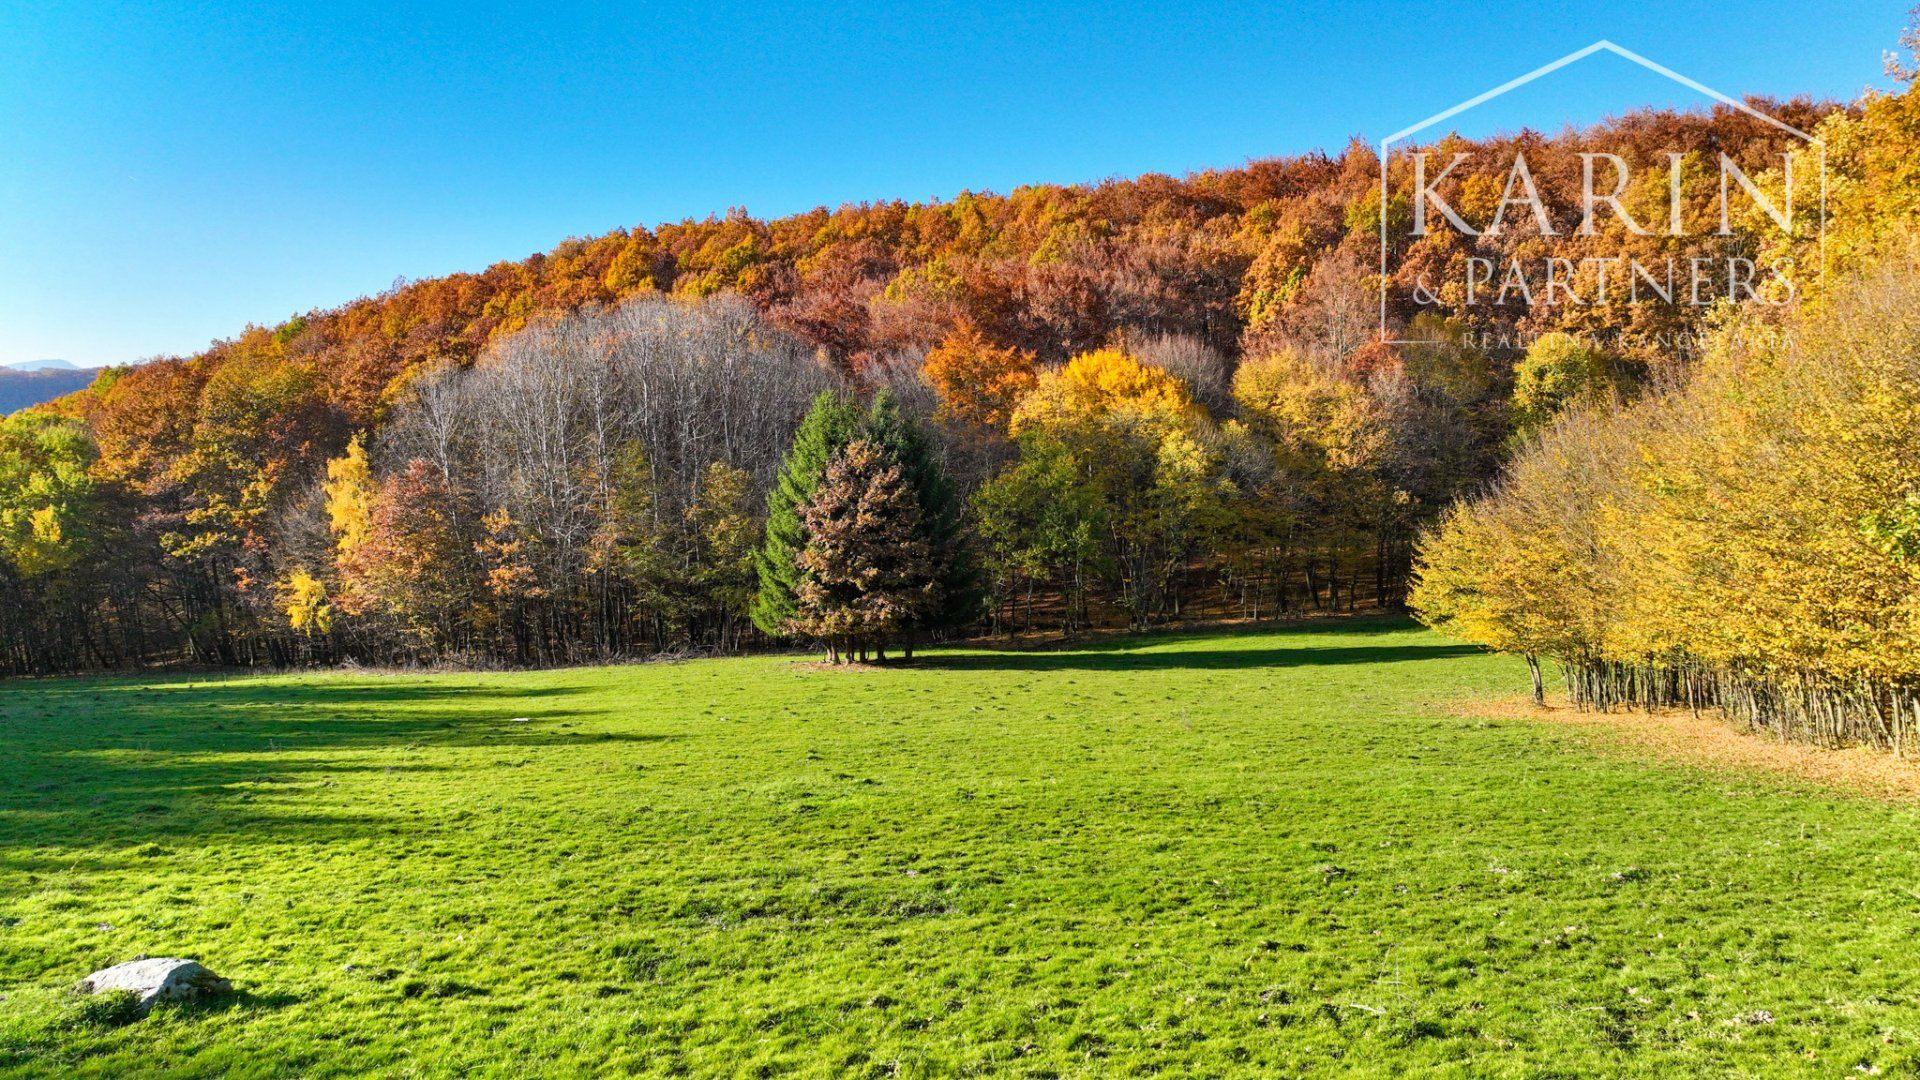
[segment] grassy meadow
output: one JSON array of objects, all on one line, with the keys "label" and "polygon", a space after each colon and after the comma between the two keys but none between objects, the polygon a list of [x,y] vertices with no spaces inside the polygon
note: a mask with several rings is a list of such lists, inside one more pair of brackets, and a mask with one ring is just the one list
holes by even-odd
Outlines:
[{"label": "grassy meadow", "polygon": [[[1597,750],[1590,734],[1529,720],[1473,718],[1451,703],[1524,690],[1525,668],[1392,620],[1131,639],[1047,652],[940,650],[898,669],[829,670],[785,656],[507,674],[108,678],[0,683],[0,1075],[160,1075],[1217,1076],[1295,1073],[1462,1076],[1897,1075],[1920,1067],[1920,810],[1757,775],[1717,772]],[[92,1014],[63,990],[93,969],[144,954],[193,956],[236,983],[232,999],[119,1026]]]}]

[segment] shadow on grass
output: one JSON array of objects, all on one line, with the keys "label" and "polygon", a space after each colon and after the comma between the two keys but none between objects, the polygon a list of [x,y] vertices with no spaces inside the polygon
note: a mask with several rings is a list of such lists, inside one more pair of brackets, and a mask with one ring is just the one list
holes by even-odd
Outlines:
[{"label": "shadow on grass", "polygon": [[[1232,670],[1376,664],[1431,660],[1483,654],[1485,650],[1469,645],[1434,641],[1331,646],[1255,644],[1272,640],[1270,634],[1206,635],[1181,634],[1130,638],[1059,650],[938,652],[917,657],[913,666],[936,670],[969,671],[1090,671],[1115,672],[1171,670]],[[1403,627],[1382,626],[1383,633]],[[1342,637],[1350,639],[1353,631],[1349,628]]]},{"label": "shadow on grass", "polygon": [[[426,774],[524,764],[512,758],[540,749],[665,741],[682,735],[574,730],[569,699],[588,688],[564,684],[528,687],[480,676],[323,676],[283,679],[182,677],[29,681],[0,685],[0,857],[52,870],[64,860],[160,858],[171,848],[214,843],[321,843],[418,827],[412,818],[305,796],[319,787],[366,773]],[[926,652],[906,670],[1068,672],[1220,671],[1428,661],[1477,654],[1479,649],[1410,635],[1405,619],[1373,618],[1110,638],[1049,651],[969,650]],[[483,750],[427,760],[418,751]]]},{"label": "shadow on grass", "polygon": [[301,995],[280,991],[259,993],[240,986],[230,992],[208,1000],[172,1003],[161,1006],[185,1016],[197,1017],[240,1012],[250,1013],[271,1011],[299,1003],[306,999]]},{"label": "shadow on grass", "polygon": [[305,810],[299,806],[306,791],[361,773],[421,774],[456,770],[462,764],[421,760],[416,752],[450,748],[497,749],[505,756],[536,748],[660,741],[677,736],[573,730],[568,719],[582,714],[560,704],[577,690],[563,686],[518,689],[485,683],[458,686],[434,679],[323,677],[301,682],[194,678],[155,680],[110,679],[26,681],[0,687],[0,853],[23,870],[27,861],[51,868],[65,858],[139,860],[137,847],[253,840],[322,842],[383,831],[396,821],[367,811]]}]

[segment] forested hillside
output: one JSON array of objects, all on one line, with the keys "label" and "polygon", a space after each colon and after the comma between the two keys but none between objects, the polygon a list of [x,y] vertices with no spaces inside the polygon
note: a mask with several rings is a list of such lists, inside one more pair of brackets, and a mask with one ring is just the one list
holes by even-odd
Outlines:
[{"label": "forested hillside", "polygon": [[68,395],[89,385],[98,374],[97,370],[53,367],[39,370],[24,370],[0,367],[0,414],[9,413],[48,402]]},{"label": "forested hillside", "polygon": [[[1378,159],[1358,143],[1337,154],[1259,161],[1240,169],[856,206],[762,222],[743,213],[567,241],[542,256],[430,281],[239,334],[201,354],[111,372],[88,390],[0,424],[0,664],[16,672],[187,659],[226,663],[443,658],[545,662],[763,641],[797,624],[747,625],[766,574],[768,494],[793,478],[795,430],[826,399],[863,413],[878,392],[899,418],[867,481],[895,466],[954,497],[941,597],[894,626],[906,639],[960,629],[1154,622],[1198,611],[1259,617],[1294,608],[1400,600],[1420,529],[1495,474],[1515,440],[1595,388],[1630,398],[1691,364],[1687,339],[1715,309],[1650,300],[1601,309],[1554,303],[1389,305],[1390,324],[1425,343],[1395,346],[1378,341],[1380,226],[1407,214],[1399,166],[1383,207]],[[1463,212],[1485,216],[1499,192],[1493,162],[1525,152],[1548,219],[1577,220],[1583,155],[1602,148],[1650,171],[1626,205],[1676,192],[1689,219],[1714,215],[1713,159],[1730,151],[1763,188],[1797,141],[1731,109],[1705,113],[1644,112],[1563,134],[1441,144],[1478,155],[1449,181]],[[1834,188],[1829,257],[1856,261],[1911,211],[1912,93],[1841,108],[1804,102],[1758,104],[1826,140]],[[1437,234],[1396,248],[1392,297],[1424,270],[1523,250],[1573,257],[1594,241],[1565,228],[1462,240]],[[1630,241],[1669,255],[1774,258],[1762,231],[1740,222],[1732,231]],[[808,489],[782,503],[797,519],[833,513]]]}]

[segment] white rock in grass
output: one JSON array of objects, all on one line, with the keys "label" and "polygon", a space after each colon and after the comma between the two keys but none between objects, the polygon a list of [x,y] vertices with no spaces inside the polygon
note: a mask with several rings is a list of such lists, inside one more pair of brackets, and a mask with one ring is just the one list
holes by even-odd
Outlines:
[{"label": "white rock in grass", "polygon": [[230,992],[232,985],[195,961],[175,958],[150,958],[120,964],[91,974],[78,985],[80,992],[96,994],[119,990],[130,991],[138,996],[139,1011],[144,1015],[158,1000],[189,1001],[212,997]]}]

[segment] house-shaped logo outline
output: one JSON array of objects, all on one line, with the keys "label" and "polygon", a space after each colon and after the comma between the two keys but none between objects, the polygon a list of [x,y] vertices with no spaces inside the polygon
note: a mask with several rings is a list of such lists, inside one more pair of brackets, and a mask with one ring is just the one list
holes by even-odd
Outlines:
[{"label": "house-shaped logo outline", "polygon": [[1389,201],[1388,166],[1391,147],[1429,128],[1598,53],[1610,53],[1724,105],[1744,113],[1808,143],[1818,149],[1820,178],[1819,251],[1822,275],[1825,269],[1824,235],[1827,218],[1826,146],[1822,139],[1606,39],[1602,39],[1383,138],[1377,147],[1380,167],[1380,217],[1379,340],[1387,345],[1418,344],[1422,342],[1389,337],[1387,328],[1389,243],[1387,206]]}]

